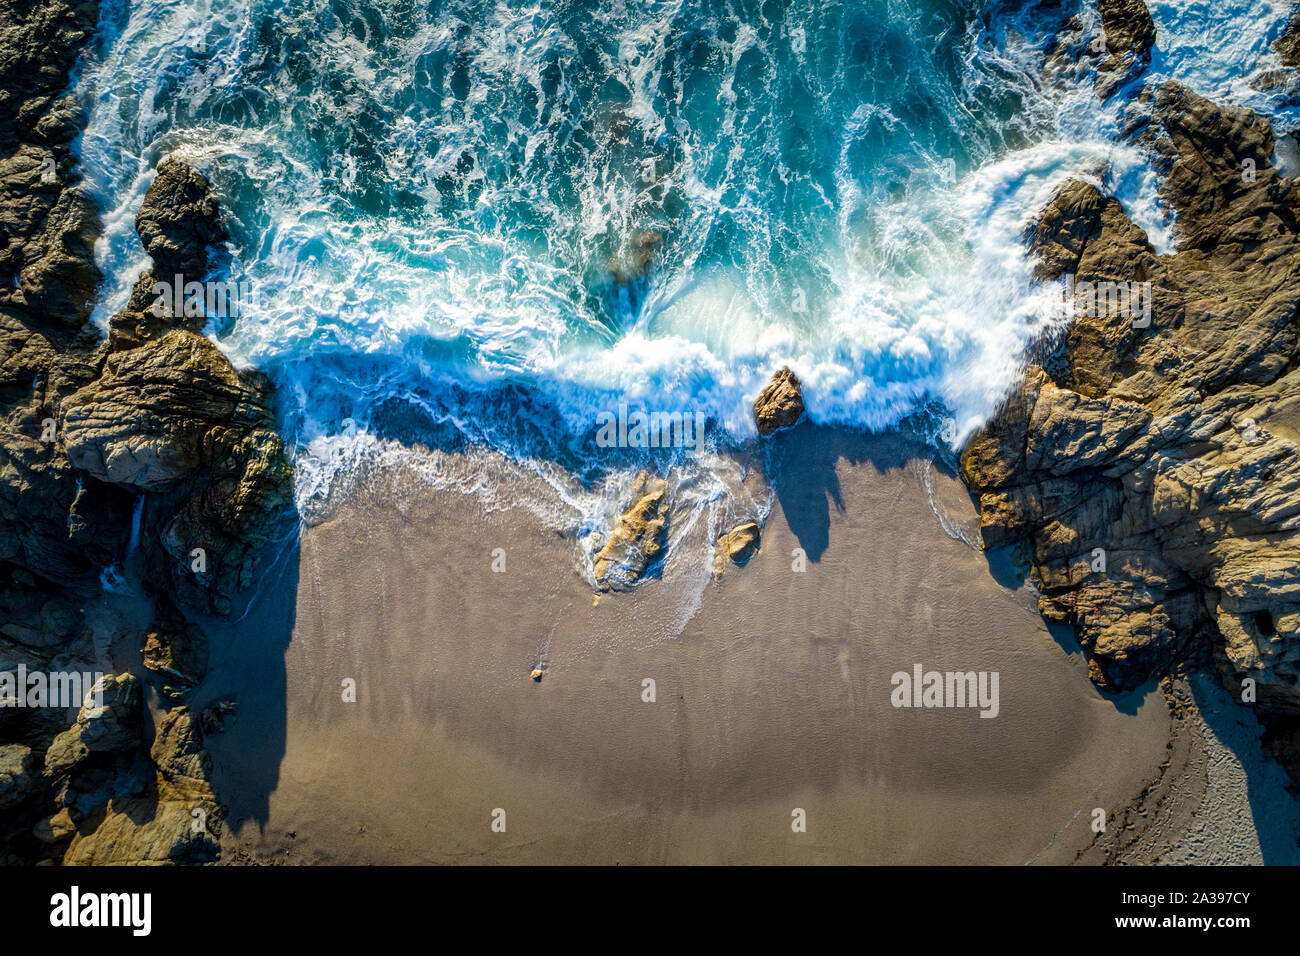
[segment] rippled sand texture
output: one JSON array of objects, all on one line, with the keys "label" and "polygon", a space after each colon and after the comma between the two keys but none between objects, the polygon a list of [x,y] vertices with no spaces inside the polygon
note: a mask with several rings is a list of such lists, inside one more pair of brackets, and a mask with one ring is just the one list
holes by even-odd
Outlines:
[{"label": "rippled sand texture", "polygon": [[[226,848],[302,862],[778,862],[981,863],[1067,862],[1089,841],[1092,808],[1122,808],[1157,773],[1171,728],[1159,691],[1112,701],[1092,689],[1079,656],[1050,636],[1027,593],[1000,586],[982,554],[944,532],[925,491],[925,461],[890,439],[849,439],[809,429],[796,451],[820,450],[826,469],[786,470],[756,558],[710,584],[708,554],[686,555],[636,592],[599,597],[577,572],[575,545],[521,508],[483,514],[475,497],[431,490],[400,472],[375,477],[324,524],[304,530],[300,555],[287,557],[258,605],[227,640],[210,679],[234,690],[242,708],[227,734],[211,739],[219,787],[236,822]],[[975,710],[893,709],[890,675],[918,663],[929,669],[1000,672],[1000,714],[983,720]],[[291,604],[296,621],[284,660],[284,685],[240,686],[241,660],[283,652],[266,644]],[[974,517],[963,489],[935,465],[928,478],[954,526]],[[804,546],[807,572],[792,572],[791,551]],[[491,571],[493,548],[506,549],[506,573]],[[357,702],[342,701],[344,678],[357,681]],[[806,811],[806,833],[791,829],[795,808]],[[689,615],[700,591],[699,607],[678,635],[671,623]],[[505,833],[490,827],[497,809],[505,810]],[[655,702],[643,701],[645,679],[655,680]]]}]

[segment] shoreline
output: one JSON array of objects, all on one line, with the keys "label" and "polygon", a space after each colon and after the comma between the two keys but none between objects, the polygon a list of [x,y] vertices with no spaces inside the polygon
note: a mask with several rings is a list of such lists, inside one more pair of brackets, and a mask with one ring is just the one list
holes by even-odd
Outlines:
[{"label": "shoreline", "polygon": [[[563,476],[580,493],[557,505],[557,487],[479,448],[441,454],[442,486],[399,466],[345,479],[354,485],[288,538],[266,543],[289,502],[289,475],[265,379],[238,372],[191,318],[146,312],[147,270],[102,343],[85,320],[99,217],[77,187],[74,103],[52,86],[40,124],[0,127],[17,149],[51,161],[53,184],[30,161],[12,177],[39,197],[51,225],[14,221],[45,257],[5,294],[8,488],[10,546],[0,579],[10,616],[3,654],[111,664],[113,735],[97,742],[77,714],[3,715],[7,861],[120,862],[745,862],[1021,863],[1296,862],[1300,807],[1279,768],[1300,766],[1294,734],[1272,735],[1264,758],[1257,718],[1218,686],[1254,674],[1279,728],[1292,719],[1294,665],[1269,640],[1298,632],[1293,573],[1246,545],[1290,526],[1297,454],[1294,318],[1230,285],[1234,271],[1182,267],[1202,253],[1234,265],[1238,240],[1265,270],[1295,251],[1295,184],[1264,164],[1237,197],[1286,226],[1279,234],[1201,204],[1243,150],[1271,154],[1272,130],[1168,84],[1146,120],[1208,147],[1182,149],[1175,195],[1190,252],[1156,256],[1112,197],[1070,184],[1044,211],[1031,247],[1045,265],[1113,281],[1115,265],[1138,253],[1158,276],[1154,325],[1172,313],[1193,334],[1115,347],[1102,316],[1076,322],[1033,386],[1023,431],[1012,414],[991,423],[966,484],[904,435],[814,425],[777,401],[769,437],[719,455],[722,492],[680,469],[649,494],[632,469],[611,468],[602,494]],[[1101,466],[1136,469],[1133,447],[1160,454],[1176,430],[1238,478],[1211,510],[1203,469],[1160,470],[1161,497],[1117,480],[1106,490],[1154,519],[1122,547],[1121,574],[1076,599],[1075,559],[1113,532],[1094,492]],[[164,158],[134,224],[160,275],[207,275],[210,251],[227,237],[216,197],[202,172]],[[893,675],[913,673],[998,675],[996,708],[892,707]],[[1140,78],[1156,38],[1149,15],[1118,24],[1102,1],[1106,29],[1129,45],[1098,67],[1102,97]],[[625,551],[644,548],[663,517],[666,556],[641,563],[628,590],[607,590],[593,548],[627,526]],[[1153,532],[1209,517],[1235,565]],[[128,565],[139,593],[98,594],[93,576],[112,559]],[[58,69],[71,70],[85,9],[63,6]],[[748,562],[730,562],[719,540],[751,522],[763,525]],[[1200,419],[1183,418],[1183,386],[1205,384]],[[1240,304],[1247,303],[1259,344],[1241,345]],[[213,828],[196,836],[187,828],[193,808],[212,814]],[[1221,351],[1184,367],[1183,345]],[[1208,307],[1200,270],[1223,284]],[[1035,560],[1016,568],[1015,546],[1034,547]],[[1258,443],[1272,456],[1257,488]],[[1105,835],[1088,829],[1097,808],[1109,823]],[[1296,299],[1281,268],[1278,300]],[[1243,533],[1242,508],[1265,514]],[[489,823],[500,808],[511,823],[499,833]]]},{"label": "shoreline", "polygon": [[[932,511],[916,449],[896,436],[856,436],[804,425],[786,434],[799,448],[822,444],[835,474],[778,490],[758,554],[714,583],[701,554],[699,597],[671,593],[684,578],[676,568],[628,593],[598,594],[571,563],[570,543],[522,508],[484,513],[473,497],[429,490],[399,473],[371,477],[324,523],[303,529],[297,568],[290,559],[240,627],[215,634],[212,672],[200,691],[236,696],[242,707],[223,735],[209,739],[216,785],[231,813],[223,858],[291,862],[958,862],[981,863],[1071,862],[1093,839],[1086,823],[1095,804],[1118,813],[1160,770],[1171,731],[1166,706],[1155,686],[1110,700],[1091,688],[1081,656],[1047,631],[1028,588],[1007,589],[995,581],[983,556],[947,534]],[[997,670],[1002,674],[1000,715],[989,721],[974,711],[896,709],[890,706],[890,676],[917,663],[940,670]],[[807,512],[824,507],[826,543],[804,574],[793,573],[787,555],[814,534]],[[937,473],[929,481],[948,513],[973,523],[975,509],[953,475]],[[252,642],[284,645],[282,682],[246,666]],[[343,703],[338,686],[347,675],[357,679],[357,703]],[[505,548],[507,572],[490,571],[493,547]],[[793,809],[807,811],[807,833],[790,831]],[[491,812],[506,809],[507,833],[491,832]],[[842,506],[814,498],[833,482]],[[656,702],[642,701],[646,678],[655,679]]]}]

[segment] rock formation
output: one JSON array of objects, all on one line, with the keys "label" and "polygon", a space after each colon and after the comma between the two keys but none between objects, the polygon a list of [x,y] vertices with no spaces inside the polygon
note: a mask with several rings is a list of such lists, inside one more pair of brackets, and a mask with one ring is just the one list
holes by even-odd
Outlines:
[{"label": "rock formation", "polygon": [[171,698],[179,698],[200,683],[207,671],[209,652],[208,640],[200,629],[186,620],[164,596],[155,601],[155,621],[145,635],[141,651],[143,666],[156,674],[161,681],[161,693]]},{"label": "rock formation", "polygon": [[1300,12],[1297,12],[1289,22],[1287,28],[1274,44],[1274,48],[1278,53],[1284,65],[1293,68],[1300,68]]},{"label": "rock formation", "polygon": [[754,415],[760,435],[767,436],[782,428],[793,426],[802,417],[804,410],[800,381],[793,371],[784,366],[774,375],[772,380],[759,394],[754,404]]},{"label": "rock formation", "polygon": [[[64,857],[64,864],[80,865],[108,863],[119,864],[201,863],[216,860],[222,815],[210,783],[211,758],[202,746],[199,731],[187,708],[180,706],[169,711],[160,719],[149,755],[154,771],[130,790],[114,787],[111,795],[88,806],[84,794],[79,794],[78,808],[82,821],[73,832]],[[53,818],[47,823],[51,831],[66,830]]]},{"label": "rock formation", "polygon": [[1105,99],[1128,81],[1141,74],[1149,64],[1156,37],[1155,25],[1143,0],[1099,0],[1098,7],[1102,21],[1105,55],[1099,65],[1098,92]]},{"label": "rock formation", "polygon": [[593,558],[593,571],[597,584],[604,590],[625,590],[634,586],[660,559],[667,544],[668,501],[665,481],[642,472],[638,477],[633,492],[633,504],[624,512],[615,528]]},{"label": "rock formation", "polygon": [[1022,386],[963,452],[963,476],[979,499],[985,547],[1026,543],[1045,617],[1073,624],[1099,686],[1126,689],[1185,665],[1216,663],[1227,687],[1249,702],[1254,681],[1261,713],[1274,721],[1268,745],[1297,773],[1293,725],[1300,710],[1300,397],[1297,310],[1300,305],[1300,191],[1270,166],[1274,137],[1268,123],[1242,110],[1220,107],[1171,82],[1143,93],[1128,134],[1148,147],[1166,175],[1161,195],[1177,214],[1176,253],[1161,257],[1117,202],[1082,181],[1063,186],[1027,237],[1042,281],[1064,283],[1076,314],[1061,342],[1044,343]]},{"label": "rock formation", "polygon": [[[291,470],[271,421],[269,385],[257,374],[237,372],[212,343],[198,333],[207,318],[154,307],[153,279],[202,281],[214,247],[225,240],[219,207],[205,178],[180,160],[163,161],[136,220],[137,230],[154,262],[105,336],[87,320],[100,276],[92,262],[99,214],[80,188],[69,146],[83,118],[75,99],[64,95],[70,71],[97,21],[97,4],[58,0],[0,0],[0,305],[0,670],[87,668],[103,654],[92,643],[83,610],[101,594],[100,576],[127,561],[135,515],[143,586],[155,605],[155,625],[137,638],[147,671],[159,675],[164,693],[176,700],[190,692],[206,671],[207,641],[179,609],[224,613],[252,580],[258,552],[291,519]],[[151,746],[138,678],[124,673],[101,681],[109,706],[100,717],[81,710],[74,721],[60,708],[0,708],[0,839],[9,862],[48,860],[111,862],[201,861],[214,858],[213,829],[195,831],[193,809],[219,827],[220,809],[211,790],[199,726],[181,706],[163,718]]]},{"label": "rock formation", "polygon": [[724,546],[730,561],[743,567],[758,550],[760,539],[760,527],[757,522],[750,521],[739,524],[724,536],[721,542]]},{"label": "rock formation", "polygon": [[725,572],[728,561],[739,567],[745,566],[758,550],[760,542],[760,526],[756,521],[741,522],[719,537],[715,548],[714,579],[720,578]]},{"label": "rock formation", "polygon": [[[1099,24],[1079,13],[1071,16],[1063,22],[1045,58],[1045,78],[1054,85],[1074,87],[1091,82],[1100,98],[1107,99],[1141,76],[1150,62],[1157,35],[1154,23],[1142,0],[1098,0]],[[1042,10],[1043,17],[1051,16],[1050,11]]]}]

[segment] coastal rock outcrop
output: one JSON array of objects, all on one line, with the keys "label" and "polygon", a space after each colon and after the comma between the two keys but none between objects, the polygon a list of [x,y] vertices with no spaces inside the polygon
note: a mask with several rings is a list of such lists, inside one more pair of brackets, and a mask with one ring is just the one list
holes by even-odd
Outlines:
[{"label": "coastal rock outcrop", "polygon": [[750,521],[739,524],[730,531],[725,537],[727,554],[732,562],[743,567],[758,550],[760,539],[760,527],[757,522]]},{"label": "coastal rock outcrop", "polygon": [[157,772],[145,794],[112,797],[72,837],[63,859],[64,865],[85,865],[111,863],[119,865],[211,862],[217,858],[222,816],[210,783],[212,760],[202,745],[200,733],[187,708],[179,706],[162,715],[149,755]]},{"label": "coastal rock outcrop", "polygon": [[626,590],[634,586],[660,559],[667,544],[668,503],[666,481],[643,473],[638,476],[633,492],[634,502],[621,516],[614,530],[593,558],[593,571],[597,584],[604,590]]},{"label": "coastal rock outcrop", "polygon": [[[200,282],[210,270],[212,252],[229,240],[209,180],[183,160],[173,157],[162,160],[135,220],[137,232],[153,263],[138,279],[125,308],[110,320],[110,344],[116,352],[132,349],[177,330],[199,333],[207,322],[206,309],[198,307],[198,302],[208,303],[207,291]],[[204,293],[197,297],[186,294],[197,289]]]},{"label": "coastal rock outcrop", "polygon": [[209,641],[200,629],[186,620],[166,599],[160,597],[156,602],[156,618],[153,626],[145,634],[141,651],[143,666],[159,676],[162,693],[170,697],[181,697],[203,679],[207,671],[209,655]]},{"label": "coastal rock outcrop", "polygon": [[1101,15],[1106,56],[1099,66],[1098,93],[1105,99],[1126,82],[1142,73],[1149,65],[1156,38],[1155,25],[1143,0],[1098,0],[1098,10]]},{"label": "coastal rock outcrop", "polygon": [[1275,41],[1274,48],[1278,53],[1284,65],[1293,68],[1300,68],[1300,12],[1296,12],[1281,36]]},{"label": "coastal rock outcrop", "polygon": [[737,525],[720,538],[719,544],[725,551],[728,558],[735,564],[739,566],[744,566],[758,550],[760,539],[760,527],[757,522],[749,521]]},{"label": "coastal rock outcrop", "polygon": [[[142,546],[148,565],[176,601],[203,613],[229,613],[233,596],[250,586],[259,549],[285,525],[292,500],[292,477],[283,445],[273,428],[269,385],[260,373],[239,373],[210,340],[185,327],[165,328],[175,316],[158,316],[149,308],[135,314],[129,309],[113,321],[119,330],[128,328],[105,359],[102,374],[63,401],[61,434],[70,464],[98,480],[134,494],[150,493]],[[211,220],[214,204],[207,181],[179,160],[169,160],[148,192],[140,224],[142,242],[148,234],[170,268],[206,272],[205,243],[218,232]],[[180,205],[167,211],[172,198]]]},{"label": "coastal rock outcrop", "polygon": [[760,435],[767,436],[782,428],[790,427],[797,423],[805,412],[800,381],[793,371],[787,367],[783,367],[774,375],[772,380],[759,394],[754,404],[754,416]]},{"label": "coastal rock outcrop", "polygon": [[[1054,41],[1045,55],[1045,79],[1058,86],[1076,86],[1091,80],[1100,99],[1107,99],[1141,76],[1150,63],[1157,36],[1155,24],[1143,0],[1098,0],[1096,5],[1101,23],[1081,12],[1070,16],[1061,23]],[[1048,10],[1042,10],[1044,18],[1052,16]]]},{"label": "coastal rock outcrop", "polygon": [[83,704],[73,725],[54,739],[45,754],[44,774],[59,782],[68,778],[94,756],[131,751],[139,744],[143,726],[141,689],[139,682],[133,675],[124,674],[116,676],[108,675],[99,679],[90,692],[91,700]]},{"label": "coastal rock outcrop", "polygon": [[207,179],[182,160],[170,158],[161,162],[135,220],[137,234],[153,263],[152,274],[168,279],[179,273],[188,280],[202,279],[208,269],[209,249],[226,241],[228,237],[220,217],[220,208]]},{"label": "coastal rock outcrop", "polygon": [[57,812],[35,824],[36,838],[61,853],[64,864],[202,863],[215,859],[222,812],[211,787],[211,758],[203,748],[198,727],[185,707],[175,707],[162,716],[152,744],[146,752],[143,739],[143,713],[139,682],[129,674],[102,678],[97,689],[103,696],[102,710],[89,701],[82,708],[73,727],[56,739],[46,756],[44,775],[54,781]]},{"label": "coastal rock outcrop", "polygon": [[63,402],[63,441],[70,464],[96,478],[134,493],[162,491],[191,478],[227,450],[221,432],[234,426],[257,427],[257,420],[238,422],[236,413],[257,412],[242,405],[245,392],[235,371],[207,339],[184,330],[174,330],[137,348],[109,354],[102,376]]},{"label": "coastal rock outcrop", "polygon": [[[105,337],[87,321],[100,276],[92,256],[100,225],[95,205],[81,188],[71,144],[85,120],[80,105],[66,92],[70,71],[98,21],[98,4],[50,0],[0,0],[0,290],[0,660],[5,668],[84,668],[105,654],[92,640],[87,615],[126,562],[134,564],[156,613],[150,633],[129,635],[168,695],[185,694],[204,676],[207,641],[176,607],[223,613],[252,580],[257,553],[281,527],[291,527],[292,478],[282,443],[274,433],[268,383],[258,374],[237,372],[216,346],[197,333],[207,318],[154,307],[154,273],[163,281],[203,281],[225,236],[219,205],[205,177],[178,159],[163,160],[137,217],[137,230],[153,261]],[[100,681],[107,709],[95,715],[83,707],[70,727],[68,712],[54,707],[0,710],[0,836],[9,862],[162,862],[212,859],[217,846],[210,836],[193,828],[195,808],[216,822],[221,810],[207,780],[196,722],[168,715],[152,748],[147,745],[140,680],[125,673]]]},{"label": "coastal rock outcrop", "polygon": [[754,521],[746,521],[738,524],[728,531],[719,536],[715,546],[714,567],[714,580],[720,579],[725,573],[728,562],[738,567],[744,567],[758,550],[760,543],[760,525]]},{"label": "coastal rock outcrop", "polygon": [[98,4],[94,2],[71,3],[60,0],[0,0],[0,148],[8,148],[13,142],[70,138],[76,129],[63,117],[71,108],[67,100],[59,100],[67,84],[67,77],[83,46],[93,33],[98,16]]},{"label": "coastal rock outcrop", "polygon": [[[962,474],[979,501],[985,547],[1024,543],[1040,590],[1040,609],[1047,618],[1072,624],[1089,659],[1092,678],[1103,687],[1129,688],[1181,666],[1215,664],[1229,687],[1253,702],[1242,681],[1253,681],[1262,715],[1283,721],[1300,712],[1298,624],[1300,620],[1300,314],[1300,193],[1270,165],[1274,141],[1268,124],[1243,110],[1221,107],[1171,82],[1141,97],[1145,114],[1129,131],[1152,150],[1167,174],[1160,196],[1177,212],[1176,253],[1159,256],[1118,202],[1083,182],[1066,183],[1042,213],[1028,240],[1042,281],[1064,283],[1075,317],[1061,341],[1040,353],[1021,387],[963,452]],[[1296,752],[1288,730],[1269,745],[1285,760]]]},{"label": "coastal rock outcrop", "polygon": [[24,801],[29,795],[33,774],[33,759],[31,749],[21,744],[0,745],[0,811]]}]

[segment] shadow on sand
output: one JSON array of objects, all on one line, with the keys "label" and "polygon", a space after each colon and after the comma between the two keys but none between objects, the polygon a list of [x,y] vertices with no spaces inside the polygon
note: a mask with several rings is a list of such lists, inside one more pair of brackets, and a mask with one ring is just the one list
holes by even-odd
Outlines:
[{"label": "shadow on sand", "polygon": [[190,698],[196,712],[219,700],[234,699],[238,712],[226,719],[224,732],[204,738],[214,763],[213,780],[218,797],[227,811],[228,826],[251,820],[264,828],[269,816],[269,797],[278,787],[281,763],[285,754],[287,726],[287,684],[285,659],[295,626],[299,575],[299,534],[296,524],[285,539],[269,545],[260,557],[254,587],[244,595],[244,607],[229,619],[207,618],[202,623],[211,645],[209,673]]},{"label": "shadow on sand", "polygon": [[1241,762],[1253,826],[1257,835],[1263,863],[1269,865],[1296,865],[1300,861],[1300,806],[1287,790],[1295,787],[1280,764],[1263,754],[1260,743],[1263,732],[1253,710],[1239,703],[1206,675],[1196,675],[1188,683],[1204,721],[1214,735]]},{"label": "shadow on sand", "polygon": [[810,562],[819,562],[829,544],[831,509],[844,513],[845,507],[835,466],[841,461],[850,465],[869,463],[881,474],[906,467],[915,458],[932,458],[934,466],[952,476],[954,471],[917,437],[898,430],[872,435],[853,428],[816,425],[806,419],[793,427],[776,432],[762,444],[766,472],[788,524]]}]

